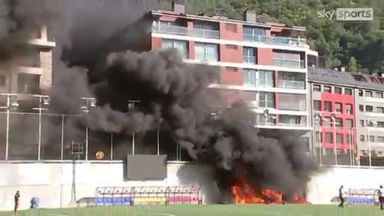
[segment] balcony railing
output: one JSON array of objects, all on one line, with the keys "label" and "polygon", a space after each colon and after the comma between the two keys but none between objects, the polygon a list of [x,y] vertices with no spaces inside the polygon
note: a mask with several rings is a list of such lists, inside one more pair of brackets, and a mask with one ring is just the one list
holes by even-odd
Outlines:
[{"label": "balcony railing", "polygon": [[286,80],[285,80],[279,80],[278,82],[278,86],[279,88],[294,89],[305,89],[305,82],[303,81]]},{"label": "balcony railing", "polygon": [[305,68],[304,61],[302,60],[292,60],[276,58],[273,58],[273,65],[278,66],[293,68]]},{"label": "balcony railing", "polygon": [[306,39],[297,38],[287,37],[267,36],[263,35],[259,35],[245,34],[244,33],[243,38],[246,41],[258,42],[276,45],[290,46],[301,47],[308,47],[308,44],[306,43]]},{"label": "balcony railing", "polygon": [[289,122],[279,122],[278,124],[279,126],[283,126],[298,127],[306,127],[306,123],[303,123],[299,122],[301,123]]},{"label": "balcony railing", "polygon": [[203,29],[196,29],[198,28],[193,29],[189,29],[186,27],[179,26],[165,25],[154,25],[153,27],[153,31],[159,33],[163,33],[179,35],[190,36],[196,37],[211,38],[218,39],[219,37],[219,31],[217,30]]},{"label": "balcony railing", "polygon": [[244,63],[253,64],[257,63],[256,62],[256,56],[243,56],[243,59]]}]

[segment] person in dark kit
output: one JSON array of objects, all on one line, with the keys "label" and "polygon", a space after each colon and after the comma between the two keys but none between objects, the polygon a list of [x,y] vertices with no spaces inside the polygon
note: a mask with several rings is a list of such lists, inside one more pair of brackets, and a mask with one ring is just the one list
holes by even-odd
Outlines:
[{"label": "person in dark kit", "polygon": [[343,208],[344,207],[344,203],[343,190],[343,185],[341,185],[339,189],[339,192],[340,204],[337,206]]},{"label": "person in dark kit", "polygon": [[14,198],[15,199],[15,203],[14,212],[16,213],[18,209],[19,205],[20,193],[21,192],[17,191]]},{"label": "person in dark kit", "polygon": [[383,210],[384,196],[384,190],[382,185],[380,185],[378,192],[380,206],[381,210]]}]

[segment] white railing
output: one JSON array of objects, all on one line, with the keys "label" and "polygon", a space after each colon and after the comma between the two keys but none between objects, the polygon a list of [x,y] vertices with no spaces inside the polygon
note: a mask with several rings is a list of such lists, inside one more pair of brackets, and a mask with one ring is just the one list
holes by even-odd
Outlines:
[{"label": "white railing", "polygon": [[305,89],[305,82],[303,81],[286,80],[285,80],[279,80],[278,82],[278,86],[279,88],[296,89]]},{"label": "white railing", "polygon": [[293,68],[305,68],[304,61],[302,60],[292,60],[276,58],[273,58],[273,65],[277,66]]},{"label": "white railing", "polygon": [[158,33],[162,33],[180,35],[190,36],[207,38],[211,38],[218,39],[219,37],[219,30],[201,29],[197,28],[193,29],[189,29],[186,27],[179,26],[165,25],[154,25],[153,27],[153,31]]},{"label": "white railing", "polygon": [[276,45],[290,46],[301,47],[309,47],[309,46],[306,41],[306,39],[298,38],[286,37],[270,36],[260,35],[254,34],[256,35],[248,34],[244,34],[242,38],[246,41],[258,42]]}]

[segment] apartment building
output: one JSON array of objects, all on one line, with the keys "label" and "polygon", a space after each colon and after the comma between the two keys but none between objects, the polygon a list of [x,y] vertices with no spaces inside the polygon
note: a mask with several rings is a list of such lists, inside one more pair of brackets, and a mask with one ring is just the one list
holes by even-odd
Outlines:
[{"label": "apartment building", "polygon": [[313,152],[315,152],[320,163],[324,164],[351,165],[382,165],[380,158],[384,156],[384,133],[384,77],[373,75],[353,74],[329,69],[309,68],[309,80],[311,91],[311,102],[313,132],[312,135],[312,146]]},{"label": "apartment building", "polygon": [[230,19],[218,16],[190,15],[185,13],[184,5],[175,3],[172,11],[162,11],[156,10],[151,12],[154,18],[151,36],[151,49],[176,48],[187,63],[202,63],[220,67],[220,79],[210,87],[220,89],[225,97],[231,101],[242,99],[248,103],[254,114],[252,118],[253,124],[257,127],[265,129],[292,130],[300,131],[301,135],[309,131],[310,126],[309,111],[309,93],[307,85],[307,56],[317,56],[317,52],[311,50],[305,39],[300,37],[306,28],[295,26],[289,26],[282,24],[265,22],[261,23],[257,22],[256,14],[252,12],[246,12],[244,21]]}]

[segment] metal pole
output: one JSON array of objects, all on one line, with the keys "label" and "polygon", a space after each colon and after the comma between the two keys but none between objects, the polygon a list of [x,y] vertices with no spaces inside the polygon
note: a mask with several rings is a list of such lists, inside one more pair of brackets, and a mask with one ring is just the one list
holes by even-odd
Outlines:
[{"label": "metal pole", "polygon": [[41,139],[42,133],[41,135],[42,131],[42,111],[41,104],[41,100],[43,99],[39,98],[39,126],[38,130],[39,128],[38,141],[38,160],[41,160]]},{"label": "metal pole", "polygon": [[113,133],[111,133],[110,148],[110,153],[111,151],[110,156],[110,160],[113,160]]},{"label": "metal pole", "polygon": [[8,160],[9,146],[9,129],[10,113],[10,105],[11,107],[10,95],[7,95],[7,104],[6,121],[6,138],[5,155],[5,160]]},{"label": "metal pole", "polygon": [[64,119],[64,115],[60,116],[62,117],[61,120],[61,160],[63,160],[64,152],[64,123],[65,123]]},{"label": "metal pole", "polygon": [[132,136],[132,155],[136,154],[135,153],[135,134],[133,131]]},{"label": "metal pole", "polygon": [[160,153],[159,151],[160,151],[159,135],[159,128],[157,128],[157,155],[161,154]]},{"label": "metal pole", "polygon": [[88,142],[89,138],[89,129],[87,125],[86,127],[86,141],[85,139],[86,143],[86,151],[85,149],[86,153],[85,151],[86,156],[85,154],[85,160],[88,160],[88,148],[89,142],[88,144],[89,140]]}]

